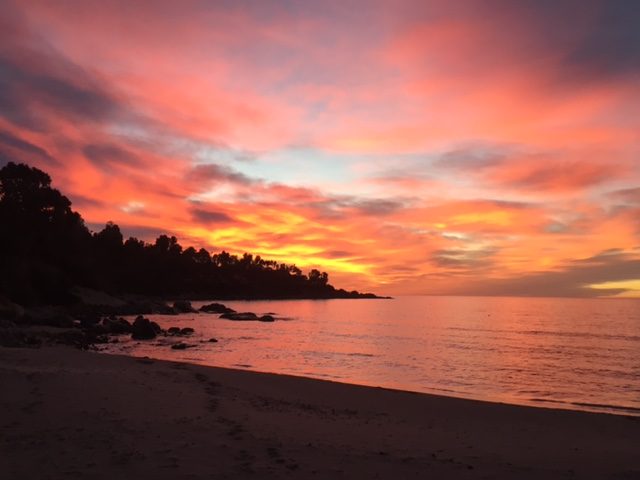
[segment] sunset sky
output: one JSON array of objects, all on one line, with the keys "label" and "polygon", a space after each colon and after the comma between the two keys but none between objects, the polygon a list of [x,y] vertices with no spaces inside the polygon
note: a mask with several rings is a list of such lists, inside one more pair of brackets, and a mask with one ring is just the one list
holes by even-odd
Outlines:
[{"label": "sunset sky", "polygon": [[46,170],[94,231],[110,220],[120,225],[124,233],[151,241],[160,233],[174,233],[183,245],[203,246],[211,251],[250,252],[274,260],[327,271],[334,286],[386,294],[457,294],[567,296],[640,296],[640,1],[479,0],[475,1],[165,1],[145,2],[96,0],[0,2],[0,165],[18,160]]}]

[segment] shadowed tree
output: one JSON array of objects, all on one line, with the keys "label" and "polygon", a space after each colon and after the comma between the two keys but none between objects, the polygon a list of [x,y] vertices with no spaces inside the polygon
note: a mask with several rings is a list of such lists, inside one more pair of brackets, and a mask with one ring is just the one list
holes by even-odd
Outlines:
[{"label": "shadowed tree", "polygon": [[175,236],[160,235],[152,245],[132,237],[124,242],[122,233],[116,224],[109,221],[101,231],[91,234],[79,214],[73,211],[69,199],[52,187],[50,177],[40,170],[25,165],[9,163],[0,170],[0,223],[2,230],[0,237],[0,293],[22,304],[72,302],[71,286],[78,285],[101,289],[114,293],[133,293],[161,296],[189,296],[193,298],[315,298],[351,297],[360,295],[339,290],[328,284],[328,275],[315,269],[306,277],[296,265],[280,264],[245,252],[240,258],[225,251],[212,255],[205,248],[182,247]]}]

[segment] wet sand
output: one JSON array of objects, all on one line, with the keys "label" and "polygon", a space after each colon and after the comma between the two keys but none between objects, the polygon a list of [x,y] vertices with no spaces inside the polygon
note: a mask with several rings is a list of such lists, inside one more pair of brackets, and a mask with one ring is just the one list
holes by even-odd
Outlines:
[{"label": "wet sand", "polygon": [[62,347],[37,349],[0,349],[0,477],[10,479],[82,479],[343,478],[461,478],[496,479],[583,478],[640,479],[640,418],[507,405],[372,388],[309,379],[85,352]]}]

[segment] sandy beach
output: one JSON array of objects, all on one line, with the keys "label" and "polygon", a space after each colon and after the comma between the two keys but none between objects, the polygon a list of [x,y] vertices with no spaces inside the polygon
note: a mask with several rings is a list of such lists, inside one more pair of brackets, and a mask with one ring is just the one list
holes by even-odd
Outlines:
[{"label": "sandy beach", "polygon": [[640,479],[640,418],[505,405],[365,387],[300,378],[93,353],[61,347],[36,349],[0,349],[0,472],[5,479],[89,479],[334,478],[472,478],[490,479],[587,478]]}]

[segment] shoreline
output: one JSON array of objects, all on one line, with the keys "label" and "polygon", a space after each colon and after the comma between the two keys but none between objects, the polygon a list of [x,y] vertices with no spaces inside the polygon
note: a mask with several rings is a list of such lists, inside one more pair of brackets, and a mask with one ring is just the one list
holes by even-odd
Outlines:
[{"label": "shoreline", "polygon": [[82,352],[63,347],[35,349],[0,348],[0,377],[3,388],[0,413],[0,469],[12,478],[37,478],[48,471],[48,478],[112,478],[117,477],[166,478],[405,478],[429,476],[441,478],[639,478],[640,419],[631,416],[504,404],[291,376],[118,355]]},{"label": "shoreline", "polygon": [[174,360],[146,355],[131,355],[110,351],[103,346],[99,349],[87,352],[98,354],[152,360],[162,362],[181,363],[201,367],[233,371],[250,372],[258,374],[288,377],[295,379],[306,379],[348,386],[361,387],[379,390],[429,396],[445,399],[452,399],[500,405],[529,408],[586,413],[600,415],[608,415],[640,420],[640,408],[626,406],[591,404],[584,402],[575,402],[540,399],[530,399],[519,402],[514,397],[513,401],[493,399],[489,397],[476,396],[455,392],[448,394],[439,392],[435,389],[413,390],[406,388],[352,382],[327,378],[320,376],[309,376],[254,369],[255,368],[211,365],[179,359]]}]

